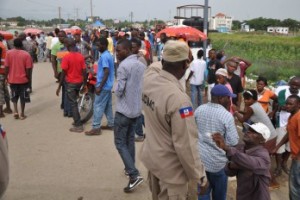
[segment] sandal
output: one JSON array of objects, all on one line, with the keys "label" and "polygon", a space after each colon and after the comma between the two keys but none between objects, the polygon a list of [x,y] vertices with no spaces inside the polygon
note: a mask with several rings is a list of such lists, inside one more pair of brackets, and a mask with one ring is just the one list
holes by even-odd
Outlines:
[{"label": "sandal", "polygon": [[13,115],[15,119],[19,119],[19,114],[18,113],[14,113],[14,115]]},{"label": "sandal", "polygon": [[27,117],[25,114],[24,116],[20,116],[19,119],[22,120],[26,119]]}]

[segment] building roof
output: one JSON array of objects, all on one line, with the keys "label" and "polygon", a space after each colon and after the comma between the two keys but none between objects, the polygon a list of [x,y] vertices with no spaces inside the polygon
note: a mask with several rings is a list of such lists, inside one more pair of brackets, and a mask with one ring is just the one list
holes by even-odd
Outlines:
[{"label": "building roof", "polygon": [[222,13],[219,13],[214,16],[216,17],[226,17],[226,15]]}]

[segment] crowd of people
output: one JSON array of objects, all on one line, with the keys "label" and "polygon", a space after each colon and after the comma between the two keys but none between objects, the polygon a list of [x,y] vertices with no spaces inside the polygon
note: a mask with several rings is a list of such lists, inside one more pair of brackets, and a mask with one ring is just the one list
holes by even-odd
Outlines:
[{"label": "crowd of people", "polygon": [[[271,199],[269,190],[281,187],[275,179],[284,172],[289,174],[289,191],[290,199],[296,200],[300,199],[299,179],[300,153],[300,77],[291,77],[287,86],[279,86],[275,92],[267,88],[268,82],[265,77],[259,76],[256,81],[256,88],[247,88],[246,71],[252,63],[246,59],[235,56],[228,58],[223,50],[209,49],[207,58],[202,48],[197,53],[197,57],[193,57],[185,37],[169,38],[163,33],[155,41],[154,34],[150,31],[133,29],[129,32],[103,30],[84,31],[76,30],[71,35],[62,30],[56,29],[45,37],[44,33],[37,35],[16,34],[13,43],[14,48],[10,50],[2,43],[4,38],[0,35],[1,64],[0,79],[0,117],[5,117],[4,113],[12,113],[15,119],[26,119],[25,104],[29,102],[32,89],[32,74],[34,62],[50,60],[54,78],[58,84],[56,95],[61,95],[60,107],[63,111],[63,117],[73,117],[73,122],[69,131],[81,133],[85,128],[80,115],[78,105],[79,94],[85,92],[88,72],[96,65],[97,70],[93,72],[96,78],[92,125],[90,130],[85,131],[86,136],[101,135],[103,129],[114,131],[114,144],[124,164],[124,174],[130,178],[124,192],[128,193],[136,189],[144,180],[135,164],[135,142],[143,142],[140,159],[149,172],[148,177],[153,199],[197,199],[201,200],[214,199],[220,200],[226,199],[228,176],[236,176],[237,184],[236,199]],[[271,155],[276,155],[276,166],[273,172],[271,165]],[[107,125],[102,124],[103,113],[107,119]],[[292,163],[291,169],[287,163],[291,154]],[[17,104],[20,98],[21,112],[19,112]],[[113,94],[117,100],[113,107]],[[241,124],[243,128],[242,132],[237,129]],[[244,142],[239,144],[241,134]],[[10,107],[10,99],[13,104],[13,111]],[[142,126],[148,131],[146,135]],[[8,83],[11,89],[9,94]]]}]

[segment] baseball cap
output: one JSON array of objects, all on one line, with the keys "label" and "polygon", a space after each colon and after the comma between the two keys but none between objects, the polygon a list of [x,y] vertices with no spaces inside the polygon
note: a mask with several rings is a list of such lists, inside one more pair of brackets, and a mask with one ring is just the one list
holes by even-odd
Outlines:
[{"label": "baseball cap", "polygon": [[73,33],[73,35],[81,35],[81,30],[79,29],[75,29]]},{"label": "baseball cap", "polygon": [[258,133],[261,134],[266,141],[269,139],[271,133],[270,132],[269,128],[267,126],[260,122],[252,124],[252,125],[249,124],[244,122],[243,124],[246,129],[250,128],[249,127],[251,128]]},{"label": "baseball cap", "polygon": [[217,70],[215,74],[217,75],[221,75],[227,77],[228,77],[228,73],[226,69],[222,68],[221,68]]},{"label": "baseball cap", "polygon": [[176,41],[170,40],[165,45],[163,51],[163,60],[167,61],[168,62],[176,62],[185,60],[189,59],[189,49],[188,45],[184,42],[180,41]]},{"label": "baseball cap", "polygon": [[230,92],[228,88],[225,85],[219,84],[217,85],[216,85],[212,88],[211,93],[212,96],[228,96],[234,98],[236,97],[236,95]]}]

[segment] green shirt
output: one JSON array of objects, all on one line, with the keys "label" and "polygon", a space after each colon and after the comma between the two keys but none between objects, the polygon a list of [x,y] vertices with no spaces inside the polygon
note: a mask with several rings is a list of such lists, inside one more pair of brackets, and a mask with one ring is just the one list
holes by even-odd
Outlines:
[{"label": "green shirt", "polygon": [[58,72],[62,72],[61,64],[62,60],[62,59],[68,52],[65,46],[60,41],[56,43],[53,47],[51,51],[51,55],[56,56],[57,62],[57,70]]}]

